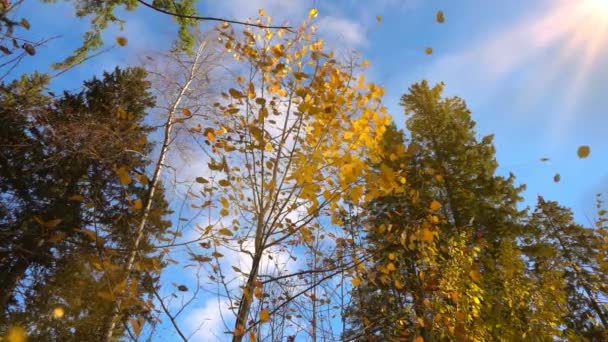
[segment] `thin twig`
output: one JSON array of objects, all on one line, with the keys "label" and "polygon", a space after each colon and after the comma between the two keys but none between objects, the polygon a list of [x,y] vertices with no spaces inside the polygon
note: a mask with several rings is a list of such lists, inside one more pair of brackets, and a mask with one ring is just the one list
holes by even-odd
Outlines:
[{"label": "thin twig", "polygon": [[292,32],[291,27],[289,26],[273,26],[246,22],[215,17],[211,17],[191,15],[187,15],[168,11],[157,7],[153,5],[142,0],[138,0],[138,2],[147,7],[159,12],[169,15],[181,18],[188,19],[200,20],[217,21],[236,24],[261,28],[272,29],[284,29]]}]

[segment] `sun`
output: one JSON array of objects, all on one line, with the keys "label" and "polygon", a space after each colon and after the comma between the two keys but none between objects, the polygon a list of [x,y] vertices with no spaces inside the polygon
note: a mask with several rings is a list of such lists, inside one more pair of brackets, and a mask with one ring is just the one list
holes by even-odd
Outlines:
[{"label": "sun", "polygon": [[604,17],[608,19],[608,0],[584,0],[584,6],[588,8],[588,10],[594,12],[595,15]]}]

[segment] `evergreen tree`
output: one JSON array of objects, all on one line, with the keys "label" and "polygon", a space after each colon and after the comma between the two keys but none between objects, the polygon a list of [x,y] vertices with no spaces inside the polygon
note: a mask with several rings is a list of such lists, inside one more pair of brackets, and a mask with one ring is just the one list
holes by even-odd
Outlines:
[{"label": "evergreen tree", "polygon": [[[600,226],[594,229],[586,228],[574,222],[572,212],[553,201],[547,201],[539,196],[536,209],[529,221],[530,235],[525,239],[526,245],[525,250],[530,259],[531,272],[535,274],[544,274],[548,273],[559,274],[564,285],[566,298],[563,316],[563,323],[566,327],[565,334],[569,340],[579,340],[602,341],[608,338],[608,311],[606,307],[606,298],[608,298],[608,275],[606,271],[606,261],[608,257],[606,250],[606,241],[603,235],[604,230]],[[544,285],[553,288],[554,284],[548,283]]]},{"label": "evergreen tree", "polygon": [[[364,317],[357,317],[353,331],[367,330],[369,325],[360,323],[369,317],[385,319],[374,336],[388,338],[395,335],[419,336],[425,340],[451,339],[514,340],[527,339],[533,334],[542,341],[558,334],[559,311],[545,306],[542,283],[527,275],[525,262],[517,242],[525,231],[522,221],[526,214],[517,207],[523,187],[514,186],[514,176],[503,177],[496,175],[497,164],[491,135],[478,139],[474,130],[475,124],[464,101],[457,97],[442,98],[443,84],[431,87],[424,81],[412,86],[409,93],[402,96],[401,103],[409,117],[406,124],[410,134],[405,161],[394,158],[400,154],[389,149],[405,148],[397,130],[386,134],[387,159],[393,160],[393,167],[405,170],[407,180],[404,195],[383,198],[370,204],[365,212],[370,226],[367,232],[370,248],[380,255],[370,267],[390,277],[390,281],[378,281],[371,276],[354,293],[355,307],[365,311]],[[372,298],[377,305],[371,305],[366,297]],[[356,295],[363,290],[365,295]]]},{"label": "evergreen tree", "polygon": [[[140,245],[140,258],[135,283],[125,290],[123,263],[134,238],[132,232],[141,216],[141,202],[147,191],[146,169],[152,146],[146,138],[152,129],[144,124],[146,110],[154,105],[144,69],[134,68],[104,74],[102,78],[85,82],[83,91],[73,94],[67,92],[57,99],[44,95],[45,78],[37,74],[3,86],[0,98],[2,121],[10,123],[2,127],[0,169],[1,211],[7,213],[1,222],[0,233],[3,237],[0,248],[0,286],[3,306],[1,331],[10,325],[27,326],[33,340],[97,340],[103,333],[112,309],[111,303],[120,293],[128,296],[124,311],[125,316],[137,315],[144,318],[152,305],[146,298],[155,282],[154,277],[162,267],[159,257],[148,244]],[[166,234],[169,223],[161,219],[168,213],[163,191],[157,191],[147,231],[149,239]],[[61,312],[61,325],[53,314],[56,308]]]}]

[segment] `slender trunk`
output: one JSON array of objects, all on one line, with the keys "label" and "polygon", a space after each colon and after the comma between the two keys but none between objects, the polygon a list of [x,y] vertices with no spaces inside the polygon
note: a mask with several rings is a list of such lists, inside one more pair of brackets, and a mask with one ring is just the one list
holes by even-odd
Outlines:
[{"label": "slender trunk", "polygon": [[241,342],[243,338],[246,327],[247,319],[253,299],[253,295],[255,288],[255,280],[257,277],[262,255],[262,249],[257,249],[252,262],[252,268],[244,289],[244,293],[241,297],[241,300],[239,304],[235,326],[235,332],[232,341],[235,342]]},{"label": "slender trunk", "polygon": [[[148,192],[145,198],[145,204],[142,210],[142,217],[138,226],[135,232],[136,237],[127,259],[126,268],[125,266],[127,283],[130,279],[138,249],[145,235],[145,229],[153,203],[154,195],[160,179],[169,145],[171,141],[171,135],[174,121],[174,117],[178,108],[195,77],[195,74],[198,69],[198,62],[202,52],[206,44],[202,43],[199,47],[191,67],[189,76],[186,82],[179,92],[173,104],[171,105],[167,119],[164,126],[163,141],[154,169],[153,176],[149,186]],[[120,295],[114,306],[110,324],[106,333],[105,341],[110,342],[118,320],[122,301]]]}]

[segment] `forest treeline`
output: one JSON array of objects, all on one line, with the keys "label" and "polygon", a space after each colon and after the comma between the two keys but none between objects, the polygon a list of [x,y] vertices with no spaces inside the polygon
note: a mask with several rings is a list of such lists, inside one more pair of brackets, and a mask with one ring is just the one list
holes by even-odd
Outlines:
[{"label": "forest treeline", "polygon": [[[275,26],[262,9],[254,22],[223,23],[205,33],[193,30],[202,17],[195,12],[194,1],[75,1],[78,16],[95,18],[82,46],[55,68],[76,68],[102,46],[101,34],[109,23],[120,22],[113,12],[122,5],[131,10],[142,6],[178,18],[179,36],[172,51],[155,55],[145,66],[116,67],[84,82],[81,88],[61,91],[52,87],[53,76],[45,73],[11,74],[13,66],[28,62],[45,43],[30,44],[18,36],[35,24],[10,17],[19,2],[0,2],[3,59],[0,92],[0,332],[1,341],[95,341],[194,340],[209,318],[219,321],[214,339],[238,341],[608,341],[608,217],[600,194],[596,195],[597,213],[593,222],[577,223],[571,209],[539,196],[532,208],[522,207],[524,187],[513,174],[500,175],[492,135],[480,136],[464,99],[443,95],[444,85],[420,81],[407,88],[399,101],[403,113],[389,113],[383,103],[384,88],[364,78],[368,62],[353,54],[336,56],[315,33],[315,8],[300,27]],[[189,311],[211,302],[215,310],[211,317],[188,316]],[[579,158],[586,158],[591,150],[586,145],[578,149]],[[444,23],[444,13],[439,12],[436,21]]]}]

